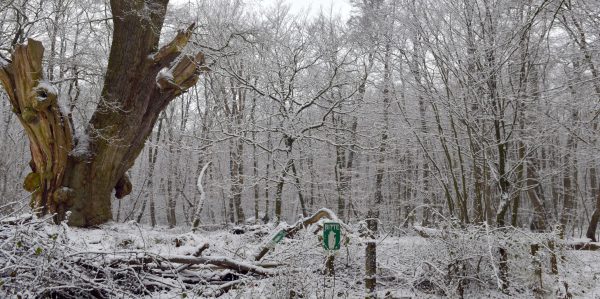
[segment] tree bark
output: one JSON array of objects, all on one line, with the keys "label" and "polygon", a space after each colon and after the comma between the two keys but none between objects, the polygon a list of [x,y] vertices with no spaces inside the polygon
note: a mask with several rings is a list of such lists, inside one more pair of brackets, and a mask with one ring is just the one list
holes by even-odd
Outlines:
[{"label": "tree bark", "polygon": [[275,206],[274,210],[275,216],[275,222],[278,223],[281,221],[282,213],[282,203],[283,189],[286,177],[293,165],[293,158],[291,157],[292,153],[292,147],[295,139],[287,135],[284,135],[283,138],[286,145],[286,153],[287,161],[281,172],[276,186],[275,197]]},{"label": "tree bark", "polygon": [[30,141],[30,148],[33,159],[31,164],[32,172],[26,179],[26,189],[32,192],[32,207],[38,210],[38,214],[55,213],[56,222],[65,220],[69,211],[68,224],[75,226],[90,226],[100,224],[112,219],[111,206],[111,193],[114,188],[117,199],[131,193],[131,183],[124,173],[130,168],[141,151],[160,113],[170,101],[196,83],[204,58],[201,52],[194,56],[180,53],[191,36],[194,25],[178,33],[174,39],[159,50],[158,44],[167,6],[169,0],[111,0],[114,29],[113,39],[103,88],[97,108],[86,127],[85,135],[74,137],[71,126],[56,102],[57,95],[56,88],[42,80],[43,47],[40,42],[30,39],[28,43],[16,46],[11,63],[0,67],[0,80],[8,94],[12,105]]}]

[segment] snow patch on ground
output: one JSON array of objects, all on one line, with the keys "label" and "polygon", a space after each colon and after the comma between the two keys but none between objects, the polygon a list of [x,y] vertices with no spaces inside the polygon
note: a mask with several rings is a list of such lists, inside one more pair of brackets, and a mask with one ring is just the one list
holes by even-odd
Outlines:
[{"label": "snow patch on ground", "polygon": [[[343,230],[346,238],[340,250],[333,253],[335,273],[332,277],[325,275],[325,263],[328,253],[323,249],[320,224],[312,225],[298,232],[293,239],[285,238],[258,262],[254,261],[255,254],[281,230],[290,227],[286,223],[232,227],[214,231],[199,231],[192,233],[189,228],[150,227],[132,222],[106,224],[94,229],[71,228],[65,225],[42,224],[37,227],[49,236],[56,236],[67,244],[72,251],[69,256],[87,256],[91,253],[108,256],[112,253],[148,254],[193,259],[193,255],[205,242],[211,246],[200,255],[210,260],[236,261],[245,267],[264,267],[277,274],[266,277],[200,265],[187,274],[205,277],[232,277],[232,281],[215,281],[198,284],[193,292],[178,287],[179,281],[165,278],[161,283],[174,285],[172,290],[156,291],[145,296],[147,298],[202,298],[216,296],[229,298],[364,298],[364,257],[367,241],[359,236],[357,227],[351,226],[351,230]],[[378,269],[377,276],[377,298],[432,298],[453,297],[460,281],[464,283],[464,298],[528,298],[532,297],[533,275],[532,260],[527,252],[530,238],[523,238],[513,244],[506,239],[503,244],[510,246],[511,258],[511,295],[506,295],[495,289],[495,279],[490,278],[489,255],[477,246],[488,246],[474,236],[482,234],[481,230],[467,229],[461,234],[445,229],[430,229],[431,237],[423,238],[409,229],[397,229],[394,233],[382,231],[376,240]],[[600,252],[564,250],[559,253],[566,258],[559,263],[559,277],[549,274],[548,253],[541,254],[544,284],[548,296],[563,292],[566,285],[575,298],[598,298],[600,294]],[[462,267],[454,278],[446,275],[453,265]],[[14,217],[3,221],[25,219],[29,217]],[[0,237],[10,236],[10,232],[5,230]],[[525,254],[518,257],[521,246]],[[7,263],[0,254],[1,265]]]}]

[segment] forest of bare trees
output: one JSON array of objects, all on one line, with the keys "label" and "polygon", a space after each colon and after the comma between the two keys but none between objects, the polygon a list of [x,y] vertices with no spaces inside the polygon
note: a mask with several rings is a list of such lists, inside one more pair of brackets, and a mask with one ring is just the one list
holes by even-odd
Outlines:
[{"label": "forest of bare trees", "polygon": [[[134,187],[130,195],[121,200],[112,199],[114,221],[136,220],[154,224],[190,224],[195,206],[202,205],[199,218],[203,224],[261,221],[277,218],[291,220],[325,205],[345,219],[361,219],[371,207],[385,225],[435,224],[437,216],[450,216],[465,224],[485,222],[543,230],[560,223],[567,233],[595,238],[599,196],[595,149],[600,85],[597,66],[598,6],[592,1],[480,1],[355,1],[352,16],[343,18],[322,14],[308,17],[289,13],[283,4],[254,13],[242,1],[196,1],[174,6],[167,14],[164,39],[195,21],[198,25],[188,50],[205,52],[210,70],[201,76],[200,82],[175,100],[160,115],[135,166],[128,172]],[[44,42],[44,76],[58,89],[59,99],[77,133],[91,116],[104,75],[113,29],[108,4],[90,1],[3,1],[1,55],[7,62],[14,47],[32,37]],[[27,196],[21,186],[28,169],[28,143],[7,100],[2,101],[2,199],[8,201]],[[203,166],[210,163],[205,180],[206,202],[200,204],[196,181]]]},{"label": "forest of bare trees", "polygon": [[[57,106],[73,134],[68,158],[86,166],[87,175],[66,174],[64,179],[84,185],[97,180],[107,192],[115,188],[109,203],[100,197],[88,200],[85,209],[108,209],[108,212],[77,212],[71,224],[78,226],[96,225],[109,220],[171,227],[215,227],[285,221],[291,223],[326,206],[347,224],[366,220],[370,230],[397,231],[409,227],[436,228],[449,221],[460,227],[484,224],[495,227],[514,227],[533,232],[557,232],[563,238],[586,238],[597,241],[600,215],[599,139],[600,91],[600,2],[589,0],[351,0],[352,14],[291,12],[285,2],[262,3],[240,0],[199,0],[169,1],[0,0],[0,71],[14,61],[13,54],[24,44],[32,48],[32,40],[40,41],[45,50],[39,73],[56,92]],[[45,212],[65,214],[43,198],[30,181],[47,179],[30,147],[31,134],[19,122],[27,123],[31,107],[16,109],[3,88],[0,97],[0,205],[8,214],[12,202],[30,203]],[[169,94],[163,93],[170,75],[151,73],[157,67],[137,68],[146,58],[141,46],[154,47],[145,40],[129,45],[139,31],[128,30],[140,21],[142,30],[163,48],[152,51],[168,51],[184,33],[190,40],[174,53],[197,64],[194,74],[178,81]],[[108,100],[117,93],[139,98],[158,108],[133,120],[137,106]],[[171,61],[153,62],[175,71],[183,59],[167,56]],[[135,90],[126,83],[145,76],[141,69],[150,73]],[[155,19],[161,9],[167,9],[160,27]],[[114,6],[120,3],[139,3],[141,8]],[[132,147],[126,155],[115,154],[122,147]],[[126,46],[114,51],[116,38]],[[500,248],[500,268],[507,258]],[[89,150],[108,147],[107,154]],[[113,58],[120,75],[111,70]],[[113,54],[133,58],[119,61]],[[110,115],[112,123],[100,118]],[[98,216],[97,220],[77,220]]]}]

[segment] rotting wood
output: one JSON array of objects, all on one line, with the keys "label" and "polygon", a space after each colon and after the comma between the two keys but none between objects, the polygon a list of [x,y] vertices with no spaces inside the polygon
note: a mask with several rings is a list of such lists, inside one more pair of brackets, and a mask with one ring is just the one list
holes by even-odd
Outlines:
[{"label": "rotting wood", "polygon": [[44,49],[41,42],[29,38],[27,43],[16,46],[10,63],[0,66],[0,82],[4,88],[15,113],[29,138],[32,161],[32,172],[27,177],[23,187],[32,194],[31,206],[41,214],[61,212],[64,203],[53,199],[59,199],[68,200],[61,196],[54,196],[54,192],[61,189],[66,168],[68,155],[73,146],[72,129],[70,124],[57,103],[58,91],[53,85],[44,80],[42,64]]}]

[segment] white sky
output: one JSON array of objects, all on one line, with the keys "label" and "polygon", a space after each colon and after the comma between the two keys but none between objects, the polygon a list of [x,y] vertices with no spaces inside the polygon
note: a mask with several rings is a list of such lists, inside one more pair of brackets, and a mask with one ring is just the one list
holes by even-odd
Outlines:
[{"label": "white sky", "polygon": [[[308,11],[309,16],[315,16],[322,10],[326,16],[331,12],[334,16],[337,15],[341,16],[343,20],[348,20],[352,8],[349,0],[245,0],[244,2],[250,6],[259,7],[267,7],[274,6],[279,1],[283,2],[285,4],[290,6],[290,12],[294,14],[301,14]],[[171,0],[170,3],[176,5],[181,4],[185,4],[187,0]]]},{"label": "white sky", "polygon": [[274,6],[279,1],[281,1],[285,4],[290,6],[290,13],[299,14],[306,12],[312,16],[317,15],[322,10],[326,16],[330,11],[335,15],[340,15],[345,21],[349,16],[352,8],[350,4],[349,0],[255,0],[259,6]]}]

